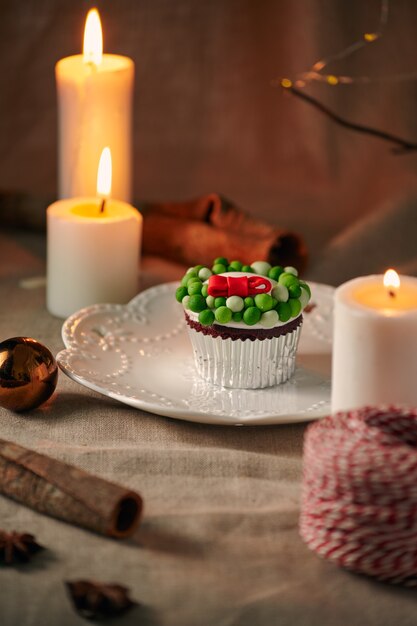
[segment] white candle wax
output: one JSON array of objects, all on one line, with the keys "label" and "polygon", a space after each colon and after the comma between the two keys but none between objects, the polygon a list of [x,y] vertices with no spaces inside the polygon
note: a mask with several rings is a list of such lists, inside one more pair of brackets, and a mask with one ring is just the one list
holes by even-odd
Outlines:
[{"label": "white candle wax", "polygon": [[129,202],[131,198],[132,106],[132,99],[134,76],[134,63],[130,58],[117,55],[104,54],[100,63],[86,63],[82,54],[61,59],[56,66],[56,77],[58,97],[58,133],[59,143],[58,156],[59,198],[95,196],[97,165],[103,146],[110,146],[114,161],[113,182],[113,197]]},{"label": "white candle wax", "polygon": [[354,279],[340,286],[335,293],[334,332],[332,374],[332,411],[347,410],[367,405],[390,404],[399,404],[417,406],[417,278],[402,276],[399,288],[391,289],[383,286],[383,276],[375,275]]},{"label": "white candle wax", "polygon": [[139,261],[142,227],[142,216],[129,204],[111,199],[106,201],[104,211],[100,213],[101,200],[97,198],[77,198],[55,202],[47,208],[47,307],[50,312],[59,317],[66,317],[83,307],[102,302],[126,303],[137,293]]}]

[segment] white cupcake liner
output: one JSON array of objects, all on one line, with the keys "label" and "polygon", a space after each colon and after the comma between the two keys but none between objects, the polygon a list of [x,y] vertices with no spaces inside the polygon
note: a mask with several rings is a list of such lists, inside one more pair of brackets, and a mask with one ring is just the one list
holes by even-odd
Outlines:
[{"label": "white cupcake liner", "polygon": [[296,353],[302,324],[300,324],[296,329],[281,336],[259,340],[224,339],[204,334],[187,326],[193,349],[196,368],[200,376],[207,381],[217,385],[232,388],[255,389],[268,387],[286,382],[294,374]]}]

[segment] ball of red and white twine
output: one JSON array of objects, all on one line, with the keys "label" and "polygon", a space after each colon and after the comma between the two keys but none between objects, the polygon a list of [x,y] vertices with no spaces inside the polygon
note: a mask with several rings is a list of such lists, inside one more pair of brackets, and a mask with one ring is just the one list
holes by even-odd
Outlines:
[{"label": "ball of red and white twine", "polygon": [[302,503],[300,522],[300,534],[309,547],[319,555],[345,568],[390,582],[416,586],[417,582],[417,409],[403,409],[396,407],[367,407],[362,409],[330,416],[310,426],[305,437]]}]

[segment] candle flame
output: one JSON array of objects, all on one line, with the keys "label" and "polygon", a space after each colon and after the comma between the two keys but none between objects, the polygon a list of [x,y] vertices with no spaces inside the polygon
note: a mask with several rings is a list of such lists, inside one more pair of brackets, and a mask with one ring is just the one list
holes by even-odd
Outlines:
[{"label": "candle flame", "polygon": [[102,151],[100,159],[98,168],[97,181],[97,194],[102,197],[107,197],[111,194],[112,176],[112,163],[111,152],[109,147],[105,147]]},{"label": "candle flame", "polygon": [[389,269],[385,272],[383,281],[384,287],[391,290],[395,290],[399,288],[400,286],[400,280],[399,276],[396,271],[392,269]]},{"label": "candle flame", "polygon": [[84,63],[91,63],[98,65],[102,62],[103,48],[103,39],[101,23],[98,10],[94,8],[89,11],[86,20],[84,35],[84,42],[83,49]]}]

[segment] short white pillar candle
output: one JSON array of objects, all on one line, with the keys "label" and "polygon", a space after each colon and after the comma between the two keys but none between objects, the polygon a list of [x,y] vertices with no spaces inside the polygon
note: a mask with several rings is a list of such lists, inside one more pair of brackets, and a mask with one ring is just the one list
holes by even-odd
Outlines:
[{"label": "short white pillar candle", "polygon": [[417,278],[403,276],[389,285],[383,275],[373,275],[354,279],[340,286],[335,293],[333,356],[332,369],[332,412],[347,410],[367,405],[394,404],[417,406]]},{"label": "short white pillar candle", "polygon": [[47,308],[53,314],[59,317],[67,317],[81,308],[97,303],[127,303],[137,292],[142,229],[142,216],[135,208],[125,202],[110,199],[112,172],[111,150],[107,147],[103,149],[97,175],[97,197],[76,198],[57,201],[47,208]]}]

